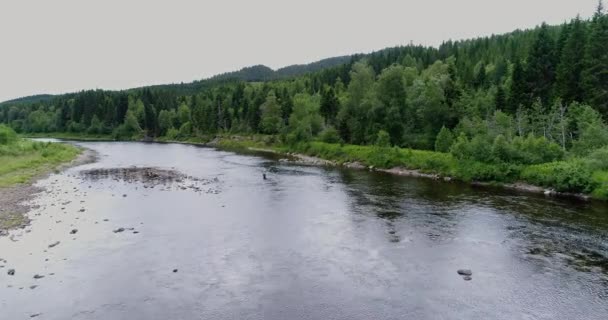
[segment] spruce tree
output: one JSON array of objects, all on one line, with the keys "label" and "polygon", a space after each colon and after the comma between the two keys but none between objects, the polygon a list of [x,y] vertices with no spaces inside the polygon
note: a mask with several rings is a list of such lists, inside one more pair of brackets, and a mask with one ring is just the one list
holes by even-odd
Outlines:
[{"label": "spruce tree", "polygon": [[527,84],[531,99],[540,98],[542,103],[547,105],[550,100],[552,88],[555,77],[555,43],[549,32],[547,24],[543,23],[540,28],[533,44],[527,60],[526,75]]},{"label": "spruce tree", "polygon": [[509,98],[508,111],[513,114],[521,107],[528,107],[530,103],[530,99],[528,98],[526,81],[524,69],[520,61],[516,58],[513,68],[510,91]]},{"label": "spruce tree", "polygon": [[586,102],[599,111],[604,115],[608,115],[608,17],[603,12],[603,3],[600,1],[596,12],[590,26],[588,41],[585,52],[584,70],[582,76]]},{"label": "spruce tree", "polygon": [[557,69],[556,93],[567,104],[573,101],[582,101],[583,97],[583,90],[581,82],[581,75],[583,71],[584,61],[581,53],[585,51],[585,44],[586,32],[581,20],[579,16],[570,23],[568,37],[563,47],[560,62]]}]

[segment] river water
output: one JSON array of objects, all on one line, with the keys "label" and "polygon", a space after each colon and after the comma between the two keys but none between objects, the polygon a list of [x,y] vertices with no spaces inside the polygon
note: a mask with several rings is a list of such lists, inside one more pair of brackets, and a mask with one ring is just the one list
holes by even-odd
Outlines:
[{"label": "river water", "polygon": [[[99,161],[57,173],[37,183],[47,189],[35,197],[31,225],[0,239],[0,276],[0,319],[153,319],[608,319],[608,207],[599,203],[574,202],[536,195],[354,170],[292,165],[267,155],[246,155],[187,145],[104,142],[77,143],[98,152]],[[157,184],[111,175],[93,176],[82,173],[95,168],[122,168],[134,166],[173,169],[191,177],[179,182],[167,180]],[[457,269],[472,269],[472,280],[465,281]],[[8,268],[16,269],[15,276],[7,275]]]}]

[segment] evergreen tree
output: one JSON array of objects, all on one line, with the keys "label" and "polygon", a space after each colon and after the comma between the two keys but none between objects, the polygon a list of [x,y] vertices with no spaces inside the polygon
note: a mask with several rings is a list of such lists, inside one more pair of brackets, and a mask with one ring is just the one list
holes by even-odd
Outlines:
[{"label": "evergreen tree", "polygon": [[514,115],[521,106],[526,107],[530,105],[530,100],[528,96],[527,89],[525,73],[524,69],[519,59],[516,59],[513,68],[509,98],[508,111]]},{"label": "evergreen tree", "polygon": [[596,108],[604,115],[608,115],[608,17],[603,12],[603,3],[600,1],[596,12],[590,25],[588,41],[585,52],[585,68],[582,75],[585,92],[585,99],[587,103]]},{"label": "evergreen tree", "polygon": [[557,94],[565,103],[569,103],[573,101],[582,101],[583,97],[583,90],[581,82],[581,76],[583,69],[583,58],[581,53],[585,51],[585,46],[586,32],[580,17],[576,17],[569,25],[568,37],[561,52],[561,58],[557,69],[556,88]]},{"label": "evergreen tree", "polygon": [[507,106],[507,100],[505,92],[502,86],[498,85],[496,92],[494,102],[496,111],[497,110],[502,110],[502,111],[506,110]]},{"label": "evergreen tree", "polygon": [[531,99],[540,98],[542,103],[546,104],[551,100],[552,88],[555,77],[556,60],[555,57],[555,44],[549,32],[547,24],[543,23],[540,28],[527,59],[526,74],[527,87]]},{"label": "evergreen tree", "polygon": [[327,124],[335,124],[335,121],[340,105],[339,101],[332,87],[327,87],[322,92],[320,106],[320,113],[324,118]]}]

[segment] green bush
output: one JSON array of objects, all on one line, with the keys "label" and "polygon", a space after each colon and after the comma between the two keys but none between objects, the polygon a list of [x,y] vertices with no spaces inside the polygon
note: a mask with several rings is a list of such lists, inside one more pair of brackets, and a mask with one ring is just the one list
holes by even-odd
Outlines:
[{"label": "green bush", "polygon": [[17,139],[17,136],[14,130],[4,125],[0,125],[0,145],[6,145],[14,143]]},{"label": "green bush", "polygon": [[390,137],[389,133],[384,130],[380,130],[377,134],[376,140],[375,141],[375,145],[379,147],[390,147]]},{"label": "green bush", "polygon": [[173,140],[177,138],[179,134],[179,131],[173,127],[170,127],[167,131],[166,135],[165,135],[168,139]]},{"label": "green bush", "polygon": [[599,171],[594,173],[592,178],[595,185],[595,190],[593,190],[592,195],[597,198],[600,199],[608,200],[608,171]]},{"label": "green bush", "polygon": [[452,132],[444,126],[445,127],[442,127],[437,136],[435,142],[435,151],[442,152],[449,152],[450,148],[454,142],[454,138]]},{"label": "green bush", "polygon": [[521,175],[522,179],[532,184],[551,188],[561,192],[574,192],[589,193],[597,187],[597,183],[592,178],[593,174],[589,167],[579,160],[573,160],[571,161],[562,161],[529,166],[524,169]]},{"label": "green bush", "polygon": [[584,160],[588,167],[595,171],[604,171],[608,170],[608,147],[605,147],[592,151]]},{"label": "green bush", "polygon": [[333,127],[330,126],[321,132],[320,136],[320,140],[326,143],[340,143],[341,141],[338,131]]}]

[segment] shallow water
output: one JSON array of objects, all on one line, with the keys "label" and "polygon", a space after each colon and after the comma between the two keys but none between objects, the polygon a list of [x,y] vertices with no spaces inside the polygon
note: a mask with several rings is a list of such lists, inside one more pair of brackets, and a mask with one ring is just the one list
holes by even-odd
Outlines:
[{"label": "shallow water", "polygon": [[[605,319],[608,312],[608,208],[604,204],[574,202],[521,193],[352,170],[290,165],[268,156],[242,155],[187,145],[95,142],[79,144],[99,152],[99,162],[69,169],[37,183],[48,189],[33,200],[40,207],[31,211],[32,225],[0,239],[0,259],[7,259],[0,271],[0,319],[70,319]],[[135,166],[176,170],[198,181],[150,183],[113,176],[93,178],[81,172],[101,168],[120,168]],[[456,271],[463,268],[473,270],[472,281],[465,281]],[[6,275],[9,268],[17,270],[14,276]],[[200,182],[198,189],[189,186]]]}]

